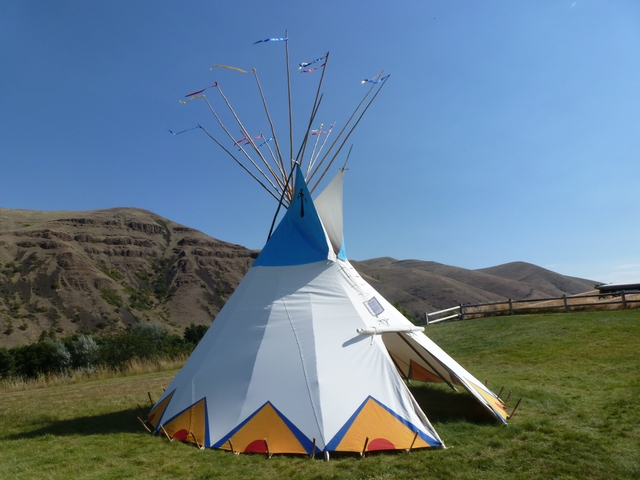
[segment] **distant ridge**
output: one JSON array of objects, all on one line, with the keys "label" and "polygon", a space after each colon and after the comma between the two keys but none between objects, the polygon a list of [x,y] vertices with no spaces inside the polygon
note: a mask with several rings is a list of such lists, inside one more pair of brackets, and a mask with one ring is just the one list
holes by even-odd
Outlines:
[{"label": "distant ridge", "polygon": [[421,318],[424,313],[461,304],[495,302],[510,299],[522,300],[532,298],[559,297],[563,295],[573,295],[594,290],[596,281],[565,276],[525,262],[515,262],[488,268],[472,270],[446,265],[431,261],[409,260],[398,260],[388,257],[383,257],[364,261],[353,261],[354,266],[361,274],[366,275],[373,285],[385,296],[399,302],[403,308],[413,315]]},{"label": "distant ridge", "polygon": [[584,289],[593,290],[597,282],[574,277],[561,275],[541,267],[525,262],[512,262],[496,266],[475,270],[503,278],[525,283],[536,287],[537,290],[545,293],[551,296],[560,296],[563,294],[573,294],[582,293]]},{"label": "distant ridge", "polygon": [[[259,252],[213,238],[149,211],[135,208],[118,208],[89,211],[44,211],[0,209],[0,345],[11,346],[37,341],[43,335],[60,337],[75,333],[114,334],[139,320],[159,324],[178,334],[190,323],[209,324],[237,286]],[[541,298],[576,294],[592,290],[596,282],[562,275],[525,262],[517,262],[476,270],[469,270],[429,261],[405,260],[384,257],[352,262],[355,268],[390,301],[397,304],[411,316],[421,319],[424,313],[464,303],[482,303],[513,299]]]}]

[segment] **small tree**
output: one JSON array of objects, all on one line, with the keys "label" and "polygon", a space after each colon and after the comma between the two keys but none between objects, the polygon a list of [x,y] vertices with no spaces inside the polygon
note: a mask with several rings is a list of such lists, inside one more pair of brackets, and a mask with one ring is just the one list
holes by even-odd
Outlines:
[{"label": "small tree", "polygon": [[186,327],[184,331],[183,338],[187,341],[193,344],[194,346],[198,344],[205,334],[209,328],[205,325],[196,325],[192,323]]},{"label": "small tree", "polygon": [[40,343],[13,347],[10,351],[15,361],[14,375],[30,378],[35,378],[41,375],[45,375],[52,372],[59,371],[60,367],[53,342],[42,342]]},{"label": "small tree", "polygon": [[52,354],[54,360],[60,371],[64,371],[69,369],[72,365],[72,356],[64,343],[60,341],[53,343],[54,348]]},{"label": "small tree", "polygon": [[13,357],[9,351],[4,347],[0,347],[0,379],[8,378],[12,376],[14,371],[15,365],[15,361]]},{"label": "small tree", "polygon": [[148,338],[156,343],[161,343],[164,338],[167,334],[167,332],[162,326],[148,323],[138,322],[131,326],[130,331],[131,334]]},{"label": "small tree", "polygon": [[72,343],[72,350],[73,364],[74,368],[85,370],[92,370],[97,359],[98,355],[98,346],[91,336],[81,335]]}]

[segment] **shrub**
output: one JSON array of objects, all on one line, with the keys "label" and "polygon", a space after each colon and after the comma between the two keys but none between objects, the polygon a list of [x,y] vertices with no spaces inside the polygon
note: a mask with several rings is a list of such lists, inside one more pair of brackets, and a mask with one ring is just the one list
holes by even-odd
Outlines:
[{"label": "shrub", "polygon": [[188,356],[194,348],[194,343],[174,334],[169,334],[162,326],[140,322],[131,326],[128,332],[112,337],[96,338],[86,335],[76,335],[55,341],[43,331],[39,343],[7,349],[0,347],[0,379],[12,377],[37,378],[48,374],[66,372],[72,369],[83,371],[93,371],[98,365],[117,371],[126,369],[136,360],[150,360],[154,361],[164,359],[171,360]]},{"label": "shrub", "polygon": [[125,288],[125,290],[129,295],[129,300],[131,307],[136,309],[139,311],[144,311],[150,309],[153,305],[154,301],[151,297],[152,291],[143,287],[139,290],[134,290],[129,288]]},{"label": "shrub", "polygon": [[130,328],[130,333],[144,337],[148,337],[157,343],[161,342],[163,338],[167,335],[167,331],[160,325],[153,324],[141,322],[138,322],[133,324]]},{"label": "shrub", "polygon": [[61,370],[68,370],[72,365],[72,356],[64,343],[60,341],[54,343],[54,350],[53,355]]},{"label": "shrub", "polygon": [[160,347],[160,356],[167,359],[174,359],[190,355],[195,345],[189,342],[177,335],[171,334],[173,335],[168,335],[164,338]]},{"label": "shrub", "polygon": [[15,365],[14,359],[10,352],[4,347],[0,347],[0,379],[9,378],[13,373]]},{"label": "shrub", "polygon": [[77,369],[88,370],[92,369],[98,357],[98,346],[94,339],[90,336],[80,335],[77,339],[72,342],[72,351],[73,367]]},{"label": "shrub", "polygon": [[102,298],[106,301],[113,306],[120,308],[123,306],[123,301],[119,294],[113,289],[104,288],[100,290]]},{"label": "shrub", "polygon": [[207,331],[209,327],[205,325],[196,325],[193,323],[186,327],[184,331],[183,338],[188,342],[194,345],[194,346],[198,344],[203,337]]},{"label": "shrub", "polygon": [[122,275],[118,270],[114,269],[103,268],[101,271],[108,276],[114,280],[118,281],[122,279]]},{"label": "shrub", "polygon": [[129,362],[135,358],[148,359],[155,357],[158,351],[157,344],[151,338],[130,333],[124,333],[115,337],[104,339],[99,351],[98,363],[110,368],[117,370],[121,370],[126,367]]},{"label": "shrub", "polygon": [[15,362],[14,375],[30,378],[36,378],[39,376],[58,371],[63,369],[56,351],[54,342],[42,342],[36,344],[19,346],[11,349],[10,352],[13,357]]},{"label": "shrub", "polygon": [[145,359],[151,359],[162,355],[162,344],[167,336],[167,331],[161,326],[139,322],[132,325],[127,333],[124,333],[112,338],[103,339],[99,351],[99,362],[109,368],[120,370],[126,367],[134,358]]}]

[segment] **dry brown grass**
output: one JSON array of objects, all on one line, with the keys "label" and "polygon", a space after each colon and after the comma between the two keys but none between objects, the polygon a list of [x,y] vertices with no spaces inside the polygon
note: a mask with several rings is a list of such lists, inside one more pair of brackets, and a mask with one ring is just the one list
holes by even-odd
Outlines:
[{"label": "dry brown grass", "polygon": [[[627,309],[640,309],[640,294],[625,294],[626,308],[620,295],[601,295],[593,291],[566,297],[566,304],[567,312],[574,311],[609,311]],[[547,312],[552,313],[565,312],[565,299],[561,298],[546,299],[512,301],[514,314],[535,314]],[[496,315],[509,315],[509,301],[483,305],[464,307],[464,319],[470,319]]]},{"label": "dry brown grass", "polygon": [[36,378],[11,378],[0,381],[0,390],[7,392],[28,390],[79,383],[91,380],[100,380],[138,375],[150,373],[155,373],[179,369],[183,366],[187,358],[186,355],[184,358],[172,359],[157,359],[151,360],[133,359],[126,368],[118,371],[101,367],[96,368],[90,371],[73,371],[57,374],[52,374],[43,376]]}]

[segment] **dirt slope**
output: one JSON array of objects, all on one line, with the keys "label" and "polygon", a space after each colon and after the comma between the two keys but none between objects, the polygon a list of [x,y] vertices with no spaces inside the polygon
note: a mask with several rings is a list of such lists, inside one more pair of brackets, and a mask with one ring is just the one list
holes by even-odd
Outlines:
[{"label": "dirt slope", "polygon": [[77,332],[117,332],[137,320],[163,324],[167,329],[181,333],[188,323],[209,324],[247,271],[257,254],[241,246],[223,242],[144,210],[128,208],[115,209],[80,212],[65,211],[49,212],[0,209],[0,344],[13,345],[36,341],[43,331],[64,335]]},{"label": "dirt slope", "polygon": [[411,315],[422,318],[424,313],[463,304],[485,303],[513,299],[545,298],[577,294],[592,290],[597,282],[590,280],[568,277],[525,262],[515,262],[486,269],[470,270],[429,261],[411,260],[398,260],[388,257],[384,257],[364,261],[352,262],[357,270],[371,280],[372,285],[383,295],[390,299],[396,299]]},{"label": "dirt slope", "polygon": [[[259,252],[219,240],[145,210],[130,208],[119,208],[91,211],[42,211],[0,209],[0,345],[10,346],[37,341],[43,334],[62,336],[74,333],[111,334],[122,330],[137,320],[157,323],[180,335],[189,323],[210,324],[239,283]],[[354,266],[380,293],[414,317],[422,318],[425,313],[465,303],[484,303],[512,299],[542,298],[576,294],[591,290],[596,282],[565,276],[521,261],[478,270],[469,270],[429,261],[383,258],[352,262]]]}]

